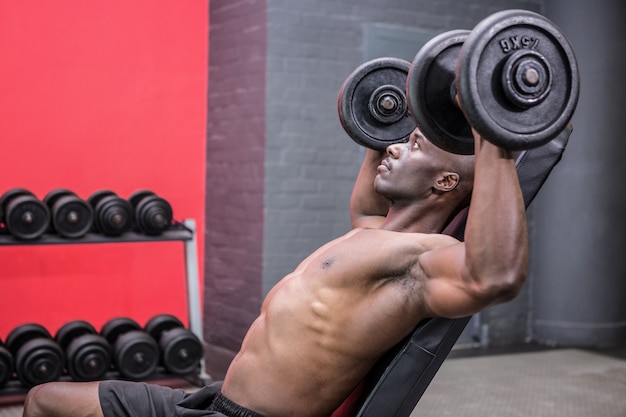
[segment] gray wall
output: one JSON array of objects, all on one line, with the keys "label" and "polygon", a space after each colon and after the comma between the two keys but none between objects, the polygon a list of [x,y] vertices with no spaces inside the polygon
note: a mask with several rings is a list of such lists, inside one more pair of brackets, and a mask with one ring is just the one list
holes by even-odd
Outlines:
[{"label": "gray wall", "polygon": [[626,198],[623,181],[626,156],[626,144],[623,139],[626,128],[626,56],[624,51],[626,44],[626,4],[621,0],[548,0],[545,13],[566,32],[577,54],[581,78],[580,100],[573,122],[574,130],[564,158],[547,183],[534,208],[535,217],[533,284],[532,337],[544,344],[588,346],[623,346],[626,342],[626,260],[623,252],[626,247]]},{"label": "gray wall", "polygon": [[[471,29],[481,19],[498,10],[517,8],[541,11],[542,1],[392,0],[381,1],[345,0],[268,0],[266,126],[266,163],[263,249],[263,289],[265,293],[280,279],[295,268],[300,261],[325,242],[346,232],[350,228],[348,208],[350,193],[361,161],[362,151],[346,134],[339,124],[336,104],[338,90],[349,73],[371,56],[374,47],[366,43],[375,31],[406,33],[414,32],[434,34],[453,29]],[[523,294],[518,301],[495,311],[490,329],[492,343],[508,343],[525,339],[526,330],[527,294]],[[402,53],[406,53],[406,39],[402,39]],[[413,56],[420,47],[416,43]]]},{"label": "gray wall", "polygon": [[[213,0],[211,6],[209,132],[208,163],[208,187],[227,186],[213,189],[207,203],[215,206],[207,234],[206,272],[210,285],[204,295],[209,318],[205,327],[219,365],[227,364],[269,289],[317,247],[350,229],[348,206],[350,194],[364,151],[344,133],[337,118],[337,92],[348,74],[361,63],[376,56],[389,55],[410,59],[426,35],[461,28],[471,29],[479,20],[499,10],[517,8],[540,11],[561,26],[572,42],[579,58],[582,79],[580,104],[574,119],[575,130],[564,157],[529,210],[531,274],[522,294],[512,302],[486,310],[475,328],[492,345],[507,345],[535,339],[543,343],[582,342],[570,337],[581,329],[594,329],[590,339],[587,334],[581,339],[597,341],[595,328],[616,330],[611,337],[623,340],[626,264],[620,253],[626,246],[622,214],[626,204],[620,181],[626,145],[620,140],[626,124],[624,90],[624,14],[621,0],[531,0],[525,1],[409,0],[260,0],[251,1]],[[239,160],[239,152],[246,152],[246,161],[237,172],[219,169],[225,155]],[[242,185],[235,204],[222,204],[232,185]],[[218,112],[230,100],[241,110]],[[413,53],[410,39],[413,33],[417,36]],[[228,242],[233,235],[243,238]]]}]

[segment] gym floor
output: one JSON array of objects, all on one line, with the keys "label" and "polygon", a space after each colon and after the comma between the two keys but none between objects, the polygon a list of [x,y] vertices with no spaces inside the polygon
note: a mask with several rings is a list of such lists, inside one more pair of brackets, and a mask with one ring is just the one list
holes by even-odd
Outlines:
[{"label": "gym floor", "polygon": [[[493,416],[522,417],[622,417],[626,415],[626,349],[599,350],[553,349],[527,345],[517,348],[478,350],[454,350],[444,363],[410,417],[489,417]],[[23,407],[18,404],[0,406],[0,417],[21,417]]]}]

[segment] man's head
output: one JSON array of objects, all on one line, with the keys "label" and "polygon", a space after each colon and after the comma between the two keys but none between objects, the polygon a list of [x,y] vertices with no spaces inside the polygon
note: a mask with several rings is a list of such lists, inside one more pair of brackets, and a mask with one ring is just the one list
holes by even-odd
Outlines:
[{"label": "man's head", "polygon": [[466,204],[469,200],[473,186],[474,170],[474,156],[454,154],[437,147],[425,137],[417,127],[411,135],[408,142],[391,145],[387,148],[387,156],[379,167],[375,183],[376,190],[391,201],[395,205],[409,205],[421,202],[431,201],[456,207]]}]

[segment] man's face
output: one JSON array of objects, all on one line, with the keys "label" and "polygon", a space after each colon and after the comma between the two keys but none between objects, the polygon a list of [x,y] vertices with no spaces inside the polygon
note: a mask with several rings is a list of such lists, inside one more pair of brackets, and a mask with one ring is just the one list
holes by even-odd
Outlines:
[{"label": "man's face", "polygon": [[417,127],[412,133],[407,143],[395,144],[387,147],[387,156],[378,168],[375,184],[376,191],[395,203],[402,201],[409,203],[424,199],[431,195],[438,175],[442,170],[443,157],[445,152],[426,139]]}]

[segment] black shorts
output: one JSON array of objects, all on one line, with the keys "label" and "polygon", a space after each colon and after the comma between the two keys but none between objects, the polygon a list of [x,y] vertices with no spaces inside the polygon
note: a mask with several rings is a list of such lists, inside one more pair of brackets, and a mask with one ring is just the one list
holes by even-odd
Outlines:
[{"label": "black shorts", "polygon": [[259,414],[238,405],[223,396],[220,391],[221,383],[214,383],[192,393],[177,389],[141,382],[133,382],[113,380],[99,382],[99,396],[102,409],[105,417],[193,417],[207,416],[222,417],[264,417]]}]

